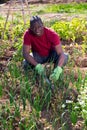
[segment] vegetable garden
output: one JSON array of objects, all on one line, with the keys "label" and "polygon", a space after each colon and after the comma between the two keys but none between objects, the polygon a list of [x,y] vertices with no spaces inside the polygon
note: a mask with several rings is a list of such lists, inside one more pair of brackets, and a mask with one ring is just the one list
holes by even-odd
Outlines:
[{"label": "vegetable garden", "polygon": [[[11,5],[10,11],[7,13],[5,8],[9,9],[9,4],[5,4],[0,7],[2,9],[0,17],[0,129],[3,130],[87,130],[87,3],[83,3],[51,4],[36,4],[30,4],[28,9],[24,2],[20,12],[21,5],[16,2],[15,5]],[[63,72],[60,77],[58,81],[54,84],[53,88],[41,77],[37,77],[36,73],[33,68],[28,68],[25,72],[22,65],[23,58],[22,53],[23,32],[29,27],[29,23],[30,15],[38,15],[43,19],[44,25],[49,27],[53,29],[60,35],[63,48],[64,52],[69,53],[69,60],[67,65],[63,67]],[[47,71],[46,71],[48,78],[53,69],[53,64],[46,64],[45,66]]]}]

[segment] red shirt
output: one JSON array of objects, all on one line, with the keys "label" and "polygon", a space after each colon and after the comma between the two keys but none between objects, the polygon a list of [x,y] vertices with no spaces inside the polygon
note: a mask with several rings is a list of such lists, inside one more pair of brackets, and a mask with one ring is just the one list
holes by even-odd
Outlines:
[{"label": "red shirt", "polygon": [[50,51],[53,50],[56,45],[60,44],[60,39],[57,33],[52,30],[48,28],[44,27],[44,32],[42,36],[36,36],[36,35],[32,33],[30,29],[25,32],[24,35],[24,39],[23,44],[26,45],[30,45],[32,50],[32,52],[36,52],[41,56],[48,56]]}]

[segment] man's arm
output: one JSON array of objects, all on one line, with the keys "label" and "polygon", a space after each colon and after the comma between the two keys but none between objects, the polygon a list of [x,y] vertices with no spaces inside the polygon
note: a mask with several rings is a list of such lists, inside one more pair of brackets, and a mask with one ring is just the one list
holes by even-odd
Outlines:
[{"label": "man's arm", "polygon": [[59,45],[55,46],[55,49],[58,55],[59,55],[59,59],[58,66],[62,67],[64,63],[65,58],[64,53],[62,49],[62,47],[60,43]]},{"label": "man's arm", "polygon": [[38,64],[34,58],[35,57],[33,57],[29,54],[31,49],[31,46],[25,45],[23,45],[23,57],[30,63],[35,66]]}]

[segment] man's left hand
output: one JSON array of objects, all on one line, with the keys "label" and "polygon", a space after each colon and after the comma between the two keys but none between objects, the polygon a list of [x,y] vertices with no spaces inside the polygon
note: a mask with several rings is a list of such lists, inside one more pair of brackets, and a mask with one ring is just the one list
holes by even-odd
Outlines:
[{"label": "man's left hand", "polygon": [[58,80],[60,75],[62,72],[62,68],[59,66],[57,66],[54,70],[52,74],[50,76],[50,80],[54,81],[54,82]]}]

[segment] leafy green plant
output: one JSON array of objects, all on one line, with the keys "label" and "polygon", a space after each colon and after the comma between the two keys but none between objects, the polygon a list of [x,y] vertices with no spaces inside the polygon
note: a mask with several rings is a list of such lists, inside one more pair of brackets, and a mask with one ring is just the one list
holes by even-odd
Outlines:
[{"label": "leafy green plant", "polygon": [[66,40],[70,41],[70,40],[74,42],[78,40],[79,39],[83,41],[83,31],[84,29],[86,33],[86,21],[81,19],[75,18],[70,21],[72,22],[67,22],[63,21],[57,22],[50,27],[55,30],[60,36],[62,40]]},{"label": "leafy green plant", "polygon": [[86,94],[87,86],[86,88],[87,84],[87,74],[84,81],[85,82],[83,87],[83,84],[80,90],[80,94],[78,98],[78,101],[80,105],[82,110],[81,113],[84,120],[84,123],[87,128],[87,101],[86,103],[87,98]]}]

